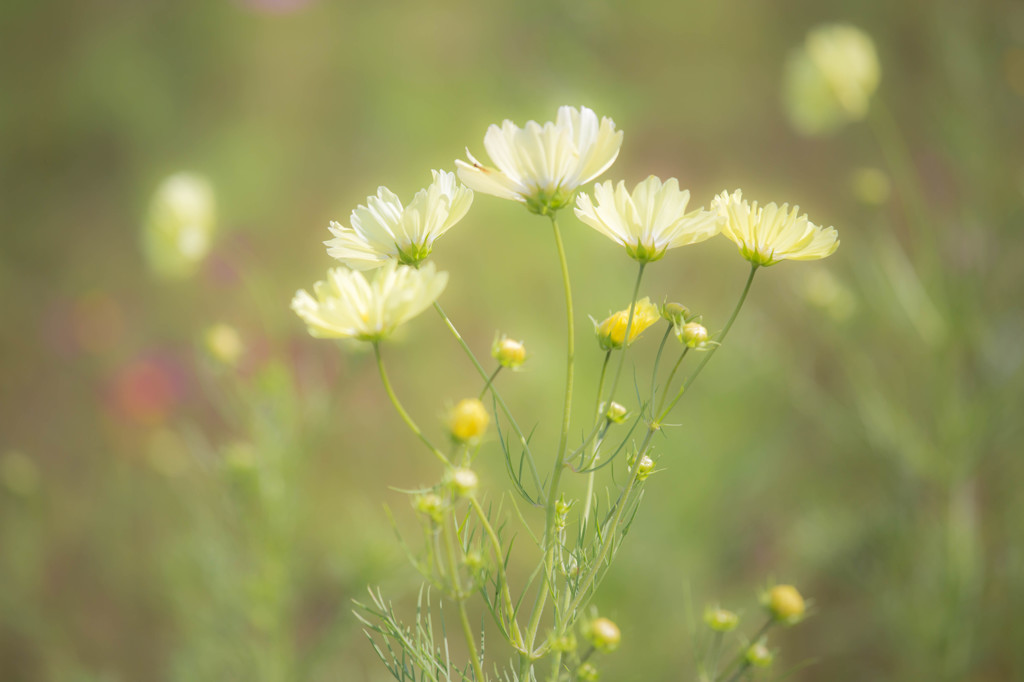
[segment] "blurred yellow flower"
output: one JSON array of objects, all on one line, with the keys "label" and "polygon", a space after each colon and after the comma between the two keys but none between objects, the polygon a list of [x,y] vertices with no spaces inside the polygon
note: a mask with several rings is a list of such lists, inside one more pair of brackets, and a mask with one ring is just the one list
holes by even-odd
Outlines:
[{"label": "blurred yellow flower", "polygon": [[809,135],[828,133],[849,122],[863,119],[867,113],[870,99],[877,88],[880,78],[880,67],[872,39],[857,27],[841,24],[818,26],[808,34],[804,44],[792,52],[785,66],[783,82],[783,99],[789,119],[798,132]]},{"label": "blurred yellow flower", "polygon": [[203,176],[184,172],[169,176],[159,185],[152,198],[142,236],[143,253],[150,268],[158,277],[183,278],[193,274],[209,251],[215,227],[215,200],[213,190],[209,182]]},{"label": "blurred yellow flower", "polygon": [[388,261],[371,282],[360,272],[337,268],[328,271],[326,281],[319,281],[314,286],[315,298],[304,290],[297,291],[290,306],[306,323],[312,336],[320,338],[353,338],[365,341],[377,341],[389,335],[400,325],[418,314],[435,301],[446,286],[448,276],[446,272],[436,272],[433,264],[429,263],[418,269]]},{"label": "blurred yellow flower", "polygon": [[461,400],[451,411],[449,417],[449,426],[452,437],[459,442],[468,442],[477,440],[485,433],[491,417],[480,400],[474,398]]},{"label": "blurred yellow flower", "polygon": [[[601,347],[606,350],[616,349],[630,344],[645,330],[657,322],[661,318],[658,306],[651,303],[647,296],[635,303],[632,322],[629,322],[629,308],[614,313],[596,326],[596,333]],[[629,338],[627,344],[626,337],[627,325],[629,328]]]},{"label": "blurred yellow flower", "polygon": [[771,265],[784,260],[811,260],[824,258],[832,254],[839,246],[838,233],[833,227],[822,228],[809,222],[807,215],[799,215],[799,206],[794,206],[791,211],[788,204],[777,205],[772,202],[760,208],[755,201],[752,206],[742,199],[741,191],[737,190],[731,194],[724,192],[714,199],[711,209],[719,215],[722,233],[737,244],[743,257],[757,265]]},{"label": "blurred yellow flower", "polygon": [[580,194],[577,199],[575,213],[580,220],[625,247],[628,255],[640,262],[650,262],[660,259],[668,249],[703,241],[718,233],[719,229],[717,215],[701,208],[686,213],[686,208],[690,195],[688,190],[680,190],[677,179],[671,178],[663,183],[658,177],[651,175],[629,192],[621,180],[614,189],[610,181],[597,184],[594,190],[596,207],[587,194]]},{"label": "blurred yellow flower", "polygon": [[770,589],[762,599],[773,619],[792,625],[803,619],[806,612],[806,604],[804,599],[797,589],[791,585],[776,585]]},{"label": "blurred yellow flower", "polygon": [[405,265],[417,265],[429,255],[434,241],[465,216],[473,200],[473,192],[457,182],[454,173],[432,170],[433,183],[416,194],[408,206],[403,206],[399,198],[385,187],[379,187],[377,195],[368,197],[366,205],[359,205],[350,216],[350,228],[332,221],[328,229],[335,237],[325,242],[329,254],[354,270],[366,270],[378,267],[390,260],[396,259]]},{"label": "blurred yellow flower", "polygon": [[469,162],[456,160],[460,179],[473,190],[525,203],[531,212],[549,214],[569,204],[577,188],[602,174],[616,160],[622,140],[622,131],[616,131],[612,119],[605,117],[598,121],[596,114],[586,107],[576,108],[564,106],[559,108],[556,122],[548,122],[542,125],[530,120],[523,129],[506,119],[501,126],[490,125],[484,139],[484,146],[496,168],[484,166],[467,150]]}]

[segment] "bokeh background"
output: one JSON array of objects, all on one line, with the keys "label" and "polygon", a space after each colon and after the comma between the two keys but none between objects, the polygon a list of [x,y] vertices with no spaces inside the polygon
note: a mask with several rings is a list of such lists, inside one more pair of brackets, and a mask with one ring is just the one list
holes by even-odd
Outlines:
[{"label": "bokeh background", "polygon": [[[683,405],[626,546],[595,603],[623,629],[623,647],[600,663],[606,680],[692,679],[691,621],[711,602],[741,611],[746,632],[755,628],[758,590],[771,581],[792,582],[815,602],[812,621],[772,637],[780,649],[774,675],[813,660],[794,680],[1024,680],[1024,464],[1021,451],[1024,249],[1024,6],[1010,0],[701,2],[333,2],[326,0],[220,0],[53,2],[6,0],[0,7],[0,677],[4,680],[383,680],[386,676],[349,609],[374,583],[408,613],[417,587],[383,508],[389,505],[400,528],[414,527],[403,489],[431,484],[440,474],[391,412],[367,353],[309,337],[287,306],[293,292],[324,276],[328,220],[341,220],[381,183],[407,198],[469,147],[480,155],[485,127],[504,118],[550,120],[559,104],[588,105],[626,131],[621,155],[605,178],[678,177],[699,204],[728,187],[756,199],[794,202],[842,234],[840,251],[821,264],[785,263],[762,272],[730,338]],[[562,377],[562,298],[548,226],[511,203],[478,194],[469,216],[438,243],[433,260],[452,274],[442,301],[477,353],[485,354],[497,329],[526,340],[532,354],[527,372],[502,378],[507,398],[544,439],[554,431]],[[837,20],[859,26],[876,42],[883,75],[869,118],[824,137],[800,137],[787,122],[780,99],[783,65],[812,26]],[[155,276],[140,247],[153,193],[164,178],[182,170],[204,175],[216,196],[217,228],[210,254],[189,278]],[[413,413],[437,435],[445,406],[478,390],[478,378],[435,316],[425,314],[385,351],[397,388]],[[563,219],[580,316],[581,396],[592,390],[599,356],[584,319],[624,307],[635,271],[621,251],[566,213]],[[729,242],[717,239],[670,255],[650,268],[643,294],[683,301],[720,326],[742,286],[746,266]],[[236,329],[243,349],[236,359],[206,341],[216,323]],[[508,486],[493,442],[494,461],[482,464],[485,486]]]}]

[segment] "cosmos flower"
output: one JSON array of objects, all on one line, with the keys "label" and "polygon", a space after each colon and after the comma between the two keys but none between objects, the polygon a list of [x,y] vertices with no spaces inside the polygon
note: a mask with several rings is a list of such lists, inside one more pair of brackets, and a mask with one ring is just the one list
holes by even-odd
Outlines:
[{"label": "cosmos flower", "polygon": [[326,242],[328,254],[352,269],[367,270],[378,267],[393,259],[407,265],[418,265],[430,254],[434,241],[465,216],[472,202],[473,192],[457,182],[454,173],[434,170],[432,184],[416,193],[411,202],[405,207],[396,195],[385,187],[379,187],[377,195],[368,197],[366,204],[358,206],[350,216],[350,228],[332,221],[329,228],[334,237]]},{"label": "cosmos flower", "polygon": [[372,281],[368,281],[362,272],[336,268],[328,271],[326,281],[318,281],[314,287],[315,298],[304,290],[298,291],[292,301],[291,307],[306,323],[312,336],[320,338],[348,338],[376,342],[388,336],[400,325],[418,314],[433,303],[445,288],[448,276],[446,272],[436,272],[433,264],[429,263],[418,269],[389,261],[376,274]]},{"label": "cosmos flower", "polygon": [[[630,309],[627,308],[614,313],[604,320],[596,325],[596,332],[600,346],[605,350],[611,350],[621,348],[625,345],[629,345],[645,330],[662,318],[658,307],[652,303],[648,296],[635,302],[632,321],[629,320]],[[629,337],[627,342],[626,336],[627,326],[629,330]]]},{"label": "cosmos flower", "polygon": [[680,190],[676,178],[671,178],[663,183],[658,177],[651,175],[629,192],[621,180],[615,188],[609,180],[594,187],[596,207],[587,194],[580,194],[577,199],[575,212],[579,219],[624,247],[630,257],[645,263],[660,259],[668,249],[703,241],[718,233],[719,229],[717,215],[701,208],[686,213],[689,190]]},{"label": "cosmos flower", "polygon": [[806,214],[800,216],[798,205],[790,209],[788,203],[778,207],[774,202],[761,207],[755,201],[752,206],[742,198],[740,189],[731,194],[724,192],[715,198],[711,207],[719,216],[722,233],[738,245],[742,256],[755,265],[772,265],[783,260],[812,260],[824,258],[832,254],[839,246],[838,233],[833,227],[822,228],[810,222]]},{"label": "cosmos flower", "polygon": [[467,151],[469,162],[456,160],[459,177],[468,186],[477,191],[525,203],[532,212],[544,215],[551,213],[569,204],[577,188],[602,174],[616,160],[622,140],[622,132],[615,130],[614,122],[606,116],[599,121],[595,113],[586,107],[576,108],[564,106],[559,108],[556,122],[538,123],[530,120],[523,129],[506,119],[501,126],[490,125],[484,139],[484,146],[495,167],[486,167]]}]

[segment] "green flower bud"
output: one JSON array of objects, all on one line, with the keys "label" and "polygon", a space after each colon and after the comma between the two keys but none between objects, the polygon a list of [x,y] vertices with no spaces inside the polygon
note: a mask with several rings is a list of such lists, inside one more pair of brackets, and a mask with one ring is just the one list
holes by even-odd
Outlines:
[{"label": "green flower bud", "polygon": [[653,472],[655,463],[649,456],[643,455],[640,459],[637,468],[637,481],[645,481]]},{"label": "green flower bud", "polygon": [[587,662],[580,665],[576,672],[577,679],[581,682],[596,682],[599,677],[598,669],[591,663]]},{"label": "green flower bud", "polygon": [[504,335],[500,337],[496,338],[492,346],[492,355],[499,364],[509,369],[516,369],[524,363],[527,357],[526,350],[523,342],[512,339]]},{"label": "green flower bud", "polygon": [[443,520],[443,516],[445,505],[443,500],[440,495],[432,492],[422,494],[418,495],[414,498],[413,503],[416,510],[421,513],[435,523],[439,523]]},{"label": "green flower bud", "polygon": [[772,664],[774,656],[772,652],[768,649],[763,640],[761,640],[750,646],[745,653],[745,658],[748,663],[755,667],[768,667]]},{"label": "green flower bud", "polygon": [[717,632],[727,632],[732,630],[738,625],[739,619],[738,615],[731,611],[717,607],[708,607],[704,613],[704,620],[708,627]]},{"label": "green flower bud", "polygon": [[673,324],[677,328],[688,322],[696,317],[689,308],[679,303],[673,302],[664,304],[661,308],[661,313],[662,317]]},{"label": "green flower bud", "polygon": [[692,348],[703,348],[707,343],[710,337],[708,330],[701,324],[694,322],[684,324],[679,334],[680,339],[688,346]]},{"label": "green flower bud", "polygon": [[479,481],[477,475],[471,469],[464,467],[460,467],[452,470],[449,476],[449,485],[456,497],[469,497],[474,494],[478,486]]},{"label": "green flower bud", "polygon": [[606,418],[611,422],[619,424],[624,422],[628,416],[628,411],[626,407],[616,402],[613,401],[609,403],[603,403],[601,407]]}]

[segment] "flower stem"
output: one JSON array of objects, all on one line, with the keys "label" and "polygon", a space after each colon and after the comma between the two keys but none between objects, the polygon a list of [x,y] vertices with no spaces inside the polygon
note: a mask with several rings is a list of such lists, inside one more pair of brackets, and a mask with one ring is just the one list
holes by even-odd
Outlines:
[{"label": "flower stem", "polygon": [[[608,366],[611,355],[611,350],[606,352],[600,375],[596,393],[595,418],[595,436],[597,426],[601,420],[606,419],[605,415],[600,414],[601,399]],[[584,499],[584,507],[582,517],[582,525],[586,526],[590,514],[596,470],[591,470],[587,477],[587,490]],[[599,437],[594,444],[592,456],[588,461],[588,468],[592,468],[598,457],[597,452],[600,446],[601,439]],[[581,465],[583,455],[581,452]],[[586,442],[583,447],[586,448]]]},{"label": "flower stem", "polygon": [[546,514],[545,529],[542,545],[545,554],[543,564],[544,579],[539,588],[538,596],[528,625],[526,642],[528,650],[533,648],[549,591],[553,589],[553,576],[555,545],[556,504],[560,479],[566,464],[564,460],[569,434],[572,404],[574,373],[575,339],[573,300],[565,249],[555,214],[551,213],[550,217],[557,249],[565,295],[567,322],[567,361],[564,406],[559,444],[554,460],[546,504]]},{"label": "flower stem", "polygon": [[396,410],[409,428],[442,463],[450,467],[450,461],[439,449],[434,446],[415,423],[399,401],[392,387],[385,369],[380,351],[379,342],[374,342],[373,347],[378,368],[385,390]]},{"label": "flower stem", "polygon": [[[715,345],[704,353],[704,357],[687,380],[683,384],[670,404],[659,414],[656,423],[661,423],[667,415],[674,407],[685,391],[689,389],[692,383],[702,371],[716,351],[720,345]],[[745,285],[729,319],[716,340],[720,344],[726,337],[737,317],[749,293],[754,276],[759,267],[757,263],[752,263]]]},{"label": "flower stem", "polygon": [[646,263],[640,262],[636,279],[632,294],[627,321],[626,329],[618,365],[608,398],[609,402],[613,400],[616,392],[625,362],[625,357],[630,344],[630,335],[636,308],[636,302]]},{"label": "flower stem", "polygon": [[522,635],[515,614],[515,607],[512,600],[504,564],[505,558],[500,541],[484,510],[476,499],[471,497],[470,503],[491,543],[495,558],[495,563],[502,589],[502,595],[508,620],[509,631],[513,635],[511,644],[522,652]]},{"label": "flower stem", "polygon": [[458,568],[458,562],[454,548],[453,531],[449,526],[455,523],[454,516],[450,515],[443,525],[444,541],[451,571],[452,588],[454,593],[454,599],[458,608],[460,624],[464,633],[475,678],[478,682],[484,682],[484,677],[481,662],[478,654],[474,635],[465,606],[465,595],[462,591]]},{"label": "flower stem", "polygon": [[490,386],[492,394],[517,435],[522,446],[527,454],[526,459],[538,490],[542,489],[541,480],[530,449],[528,440],[500,394],[490,383],[489,375],[480,363],[473,352],[438,302],[434,302],[434,307],[474,366],[480,375]]}]

